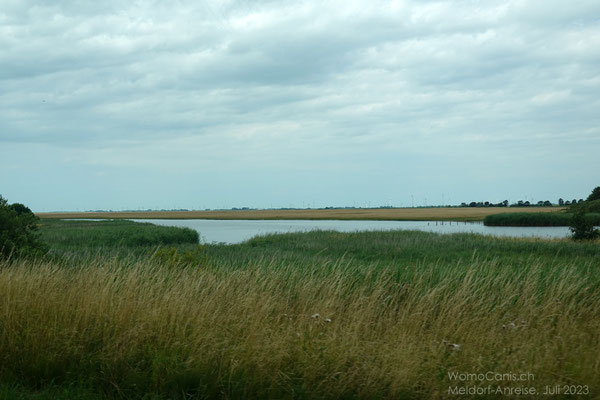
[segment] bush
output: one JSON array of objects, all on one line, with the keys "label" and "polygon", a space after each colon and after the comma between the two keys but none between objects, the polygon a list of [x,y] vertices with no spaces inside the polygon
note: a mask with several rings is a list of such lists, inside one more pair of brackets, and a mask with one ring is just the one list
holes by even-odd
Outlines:
[{"label": "bush", "polygon": [[24,256],[44,254],[47,250],[45,245],[41,242],[37,231],[39,218],[27,207],[20,203],[8,204],[7,200],[0,196],[0,258],[7,258],[11,256]]},{"label": "bush", "polygon": [[573,214],[569,228],[572,233],[572,238],[575,240],[592,240],[600,237],[600,231],[594,228],[594,224],[590,219],[586,217],[585,213],[581,211]]}]

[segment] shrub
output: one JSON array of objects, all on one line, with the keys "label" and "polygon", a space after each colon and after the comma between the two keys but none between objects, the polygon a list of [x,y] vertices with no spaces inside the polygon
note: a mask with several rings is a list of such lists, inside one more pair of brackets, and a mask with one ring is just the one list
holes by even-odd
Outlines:
[{"label": "shrub", "polygon": [[11,256],[18,256],[39,255],[46,252],[46,247],[40,240],[37,230],[37,225],[39,220],[29,208],[20,203],[8,204],[7,200],[0,196],[0,258],[7,258]]},{"label": "shrub", "polygon": [[600,237],[600,231],[594,228],[594,223],[588,218],[586,218],[585,212],[581,211],[573,214],[569,228],[572,233],[572,238],[575,240],[592,240],[596,238]]}]

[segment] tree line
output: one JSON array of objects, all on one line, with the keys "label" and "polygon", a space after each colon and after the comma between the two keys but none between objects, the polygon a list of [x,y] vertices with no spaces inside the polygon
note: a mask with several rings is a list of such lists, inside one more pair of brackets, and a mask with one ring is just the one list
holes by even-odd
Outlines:
[{"label": "tree line", "polygon": [[557,203],[553,203],[548,200],[543,201],[539,201],[536,203],[532,203],[529,201],[518,200],[517,202],[511,203],[507,200],[497,203],[487,201],[483,202],[482,201],[476,202],[474,201],[469,203],[463,202],[460,205],[460,207],[527,207],[532,206],[541,207],[564,206],[568,206],[574,204],[582,203],[585,201],[582,199],[572,199],[571,201],[567,200],[566,201],[561,198],[559,198]]}]

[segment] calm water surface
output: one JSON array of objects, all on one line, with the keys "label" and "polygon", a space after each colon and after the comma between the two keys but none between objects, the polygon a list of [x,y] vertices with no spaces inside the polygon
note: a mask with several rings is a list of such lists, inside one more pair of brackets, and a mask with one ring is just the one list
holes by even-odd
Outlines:
[{"label": "calm water surface", "polygon": [[440,221],[351,221],[329,220],[172,220],[136,219],[135,222],[148,222],[160,225],[186,227],[193,229],[199,232],[203,243],[221,242],[230,244],[242,242],[258,235],[273,233],[300,232],[315,230],[334,230],[343,232],[385,230],[416,230],[443,233],[457,233],[464,232],[507,237],[524,237],[561,238],[571,236],[568,227],[489,227],[480,222],[472,223]]}]

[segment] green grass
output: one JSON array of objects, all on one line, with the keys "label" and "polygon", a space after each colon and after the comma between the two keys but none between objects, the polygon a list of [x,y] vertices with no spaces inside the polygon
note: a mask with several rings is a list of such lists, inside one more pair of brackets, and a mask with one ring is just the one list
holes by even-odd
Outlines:
[{"label": "green grass", "polygon": [[[448,398],[449,372],[528,372],[535,375],[535,387],[565,383],[587,384],[594,397],[600,393],[600,243],[577,243],[567,240],[505,239],[468,234],[445,235],[407,231],[348,233],[327,231],[261,236],[239,245],[199,245],[187,243],[137,247],[118,240],[111,246],[79,239],[86,236],[85,229],[70,244],[66,238],[51,243],[53,258],[33,260],[27,259],[0,261],[0,398],[13,398],[91,398],[288,398],[293,399]],[[45,225],[45,238],[59,238],[62,225]],[[97,222],[85,228],[113,230],[113,226]]]},{"label": "green grass", "polygon": [[104,398],[100,393],[95,392],[91,389],[76,385],[71,385],[55,386],[49,385],[43,388],[37,389],[28,388],[15,384],[4,384],[0,383],[0,400],[100,400]]},{"label": "green grass", "polygon": [[566,239],[546,240],[540,239],[496,238],[468,233],[462,233],[450,235],[415,231],[380,231],[349,233],[342,233],[334,231],[317,231],[308,233],[293,233],[258,236],[244,243],[226,246],[207,246],[208,255],[214,259],[220,259],[234,265],[240,262],[254,262],[263,258],[274,258],[291,261],[314,262],[333,262],[343,257],[347,261],[361,265],[367,264],[392,267],[399,265],[429,262],[434,263],[451,264],[459,262],[469,262],[475,258],[488,261],[495,260],[518,268],[532,260],[569,262],[575,259],[588,259],[600,255],[598,245],[593,243],[579,244]]},{"label": "green grass", "polygon": [[[573,214],[569,213],[507,213],[503,214],[495,214],[484,217],[484,225],[489,226],[569,226]],[[600,225],[600,213],[589,213],[585,216],[595,225]]]},{"label": "green grass", "polygon": [[42,240],[51,245],[51,253],[74,253],[106,251],[112,252],[116,249],[121,249],[138,252],[162,245],[199,244],[199,234],[194,230],[187,228],[160,226],[149,223],[138,223],[126,220],[109,220],[97,221],[55,220],[43,219],[40,224],[40,231]]}]

